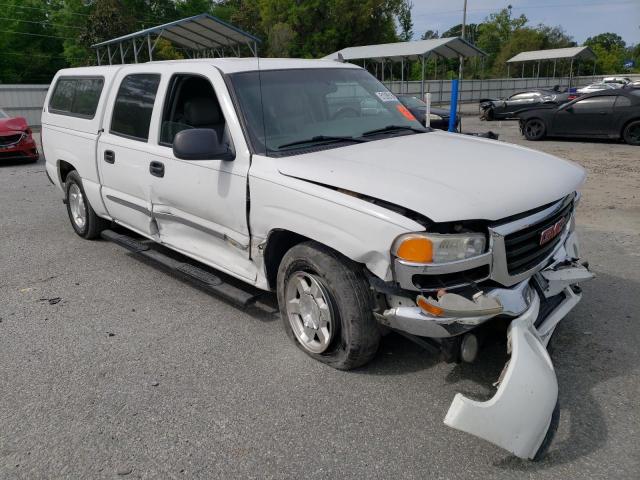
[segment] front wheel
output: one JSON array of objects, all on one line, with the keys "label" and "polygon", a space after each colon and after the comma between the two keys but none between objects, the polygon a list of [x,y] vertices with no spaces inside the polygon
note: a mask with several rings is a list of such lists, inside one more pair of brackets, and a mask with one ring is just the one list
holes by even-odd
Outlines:
[{"label": "front wheel", "polygon": [[98,237],[101,231],[105,229],[108,225],[107,221],[97,216],[86,197],[81,178],[75,169],[68,174],[65,183],[66,200],[68,215],[75,232],[80,236],[86,239],[93,239]]},{"label": "front wheel", "polygon": [[636,120],[638,121],[633,121],[628,124],[625,128],[623,134],[623,138],[626,143],[632,145],[640,145],[640,120]]},{"label": "front wheel", "polygon": [[361,266],[345,258],[336,252],[315,242],[305,242],[291,248],[285,255],[280,265],[277,280],[277,292],[280,311],[286,332],[298,347],[314,359],[340,370],[349,370],[365,364],[376,355],[380,339],[380,330],[372,312],[373,299]]},{"label": "front wheel", "polygon": [[546,131],[546,127],[543,121],[539,119],[530,119],[525,122],[523,131],[524,135],[527,140],[535,141],[540,140],[545,136]]}]

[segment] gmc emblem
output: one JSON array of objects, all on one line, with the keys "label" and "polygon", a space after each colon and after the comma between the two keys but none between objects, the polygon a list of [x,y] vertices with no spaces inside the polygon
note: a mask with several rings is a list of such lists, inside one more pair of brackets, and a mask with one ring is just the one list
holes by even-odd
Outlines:
[{"label": "gmc emblem", "polygon": [[554,224],[541,232],[540,237],[539,245],[543,245],[547,243],[557,236],[561,233],[566,223],[566,218],[563,217]]}]

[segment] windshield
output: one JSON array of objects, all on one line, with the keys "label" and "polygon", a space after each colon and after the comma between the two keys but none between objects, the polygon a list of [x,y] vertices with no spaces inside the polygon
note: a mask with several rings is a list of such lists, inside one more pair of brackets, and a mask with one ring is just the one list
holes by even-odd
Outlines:
[{"label": "windshield", "polygon": [[[296,69],[243,72],[230,75],[254,150],[258,153],[279,156],[322,144],[331,147],[348,145],[358,141],[373,140],[387,136],[426,130],[386,87],[364,70],[339,68],[319,68],[315,69]],[[372,134],[373,130],[384,130]]]},{"label": "windshield", "polygon": [[1,108],[0,111],[0,118],[8,118],[8,116]]}]

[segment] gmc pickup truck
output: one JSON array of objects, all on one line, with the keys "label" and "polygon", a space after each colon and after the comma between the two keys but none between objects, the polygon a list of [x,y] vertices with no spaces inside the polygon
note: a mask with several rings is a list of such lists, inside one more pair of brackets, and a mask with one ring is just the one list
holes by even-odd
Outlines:
[{"label": "gmc pickup truck", "polygon": [[557,417],[557,380],[546,347],[558,323],[581,299],[579,283],[593,276],[580,262],[575,229],[575,211],[585,174],[581,167],[549,155],[513,145],[424,128],[394,94],[361,67],[327,60],[222,58],[79,68],[58,71],[50,89],[42,114],[42,138],[47,174],[62,194],[73,230],[84,239],[115,238],[110,227],[115,223],[148,242],[160,244],[259,289],[276,292],[284,327],[291,340],[310,357],[343,371],[364,365],[375,356],[382,333],[394,330],[439,347],[451,360],[475,360],[483,327],[504,323],[510,357],[493,397],[484,403],[456,394],[444,423],[497,444],[518,456],[534,460],[549,444]]}]

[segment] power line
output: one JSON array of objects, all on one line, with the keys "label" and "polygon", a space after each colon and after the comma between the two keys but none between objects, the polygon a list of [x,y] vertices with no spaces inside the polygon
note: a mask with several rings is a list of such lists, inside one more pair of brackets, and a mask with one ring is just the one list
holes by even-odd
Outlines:
[{"label": "power line", "polygon": [[[56,10],[38,7],[33,7],[11,4],[0,2],[0,5],[17,8],[35,10],[49,13],[58,12],[61,10]],[[166,23],[172,21],[169,19],[161,19],[158,17],[147,17],[143,20],[135,20],[135,23],[141,24],[156,23],[156,22],[161,24]],[[89,17],[91,14],[76,12],[67,12],[68,14],[81,16],[85,17]]]},{"label": "power line", "polygon": [[70,40],[78,40],[75,38],[69,37],[65,37],[50,35],[33,33],[4,30],[0,30],[0,32],[5,33],[9,33],[19,35],[37,36],[39,37],[52,38]]},{"label": "power line", "polygon": [[68,28],[74,28],[80,30],[84,29],[81,27],[56,23],[45,21],[40,21],[24,20],[16,18],[6,17],[0,17],[0,20],[5,20],[14,21],[39,25],[46,24],[54,26],[56,26]]},{"label": "power line", "polygon": [[[557,3],[551,4],[523,6],[513,5],[512,9],[524,10],[541,8],[580,7],[599,6],[622,5],[632,5],[637,4],[637,0],[621,0],[617,1],[605,2],[601,1],[592,3],[567,3],[569,4]],[[435,15],[440,14],[460,14],[461,8],[456,10],[451,10],[431,11],[416,15],[418,17]],[[496,8],[488,7],[476,7],[467,9],[468,12],[477,12],[496,11]]]}]

